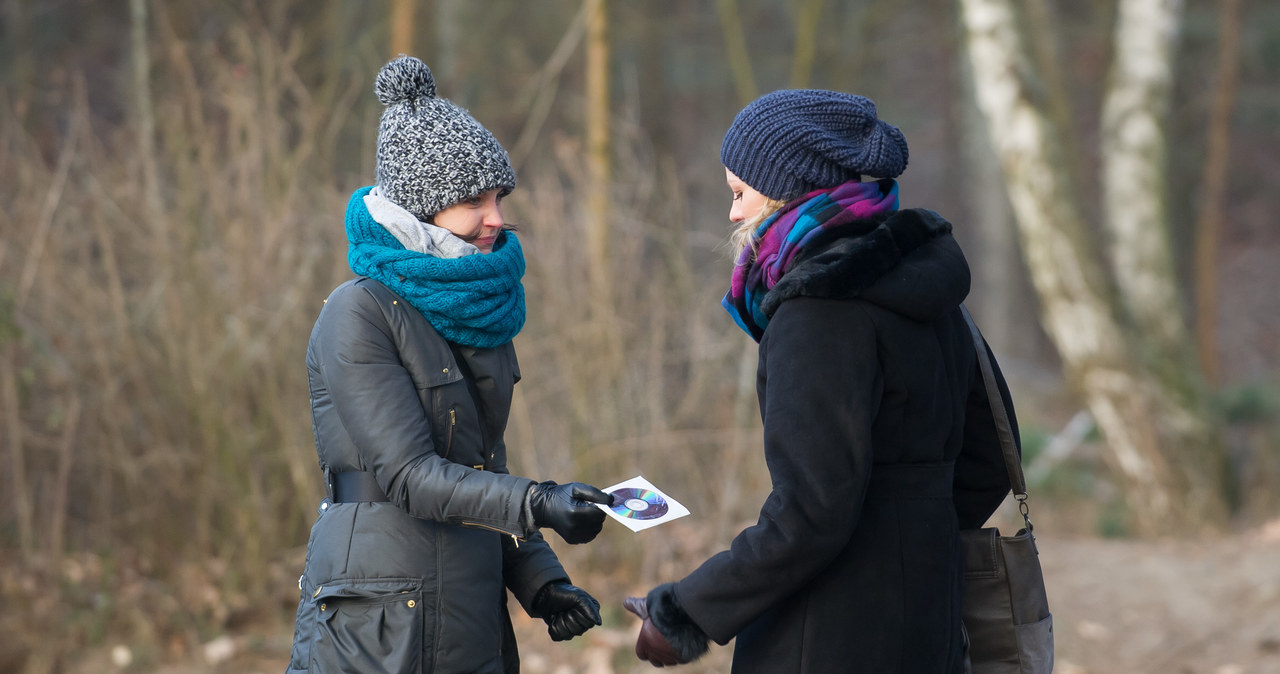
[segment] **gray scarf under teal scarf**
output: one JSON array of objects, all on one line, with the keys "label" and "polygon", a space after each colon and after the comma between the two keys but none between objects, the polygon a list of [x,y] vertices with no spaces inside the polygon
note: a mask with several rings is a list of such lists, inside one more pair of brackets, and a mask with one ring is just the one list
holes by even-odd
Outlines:
[{"label": "gray scarf under teal scarf", "polygon": [[512,232],[503,232],[491,252],[450,259],[435,257],[405,249],[396,238],[370,216],[362,199],[373,187],[357,189],[348,203],[345,224],[349,244],[348,263],[354,273],[372,278],[384,284],[417,309],[448,342],[478,348],[492,348],[511,341],[524,325],[526,313],[524,292],[521,280],[526,269],[521,244]]}]

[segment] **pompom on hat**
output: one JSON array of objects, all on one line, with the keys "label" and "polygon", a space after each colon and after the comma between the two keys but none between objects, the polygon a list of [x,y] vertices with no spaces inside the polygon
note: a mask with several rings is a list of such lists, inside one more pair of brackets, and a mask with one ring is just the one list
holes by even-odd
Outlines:
[{"label": "pompom on hat", "polygon": [[899,128],[878,119],[875,103],[866,97],[836,91],[809,89],[789,89],[771,92],[756,99],[738,113],[723,140],[721,154],[722,164],[744,182],[767,197],[786,201],[816,189],[831,187],[860,177],[895,178],[905,170],[908,160],[908,145]]},{"label": "pompom on hat", "polygon": [[509,191],[516,186],[516,178],[507,153],[492,134],[464,109],[437,95],[435,81],[429,68],[420,59],[402,55],[383,66],[376,79],[375,94],[386,107],[381,117],[377,140],[376,176],[382,195],[426,222],[439,211],[489,190],[499,188]]}]

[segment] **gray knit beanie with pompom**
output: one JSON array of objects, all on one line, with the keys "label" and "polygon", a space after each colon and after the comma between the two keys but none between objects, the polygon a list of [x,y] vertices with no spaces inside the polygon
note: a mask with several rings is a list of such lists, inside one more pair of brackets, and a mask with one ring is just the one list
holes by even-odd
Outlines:
[{"label": "gray knit beanie with pompom", "polygon": [[516,186],[515,173],[506,152],[493,135],[464,109],[437,95],[435,81],[429,68],[419,59],[403,55],[386,64],[376,77],[375,94],[386,107],[381,117],[377,140],[376,179],[383,195],[425,222],[441,210],[492,189],[499,188],[509,191]]},{"label": "gray knit beanie with pompom", "polygon": [[832,187],[860,177],[895,178],[906,169],[909,149],[899,128],[878,119],[875,103],[866,97],[835,91],[812,89],[775,90],[758,98],[738,113],[722,141],[721,163],[748,185],[767,197],[786,201],[817,189]]}]

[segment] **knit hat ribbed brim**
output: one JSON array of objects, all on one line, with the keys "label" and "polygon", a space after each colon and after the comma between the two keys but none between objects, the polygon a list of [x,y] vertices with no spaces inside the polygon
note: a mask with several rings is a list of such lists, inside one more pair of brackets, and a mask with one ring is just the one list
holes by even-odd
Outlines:
[{"label": "knit hat ribbed brim", "polygon": [[875,103],[866,97],[828,90],[800,89],[775,91],[757,98],[737,114],[723,141],[721,155],[722,164],[751,187],[772,199],[789,200],[816,189],[831,187],[864,176],[895,178],[906,169],[909,149],[899,128],[878,119]]},{"label": "knit hat ribbed brim", "polygon": [[426,222],[441,210],[492,189],[514,190],[516,178],[507,153],[492,134],[464,109],[436,95],[436,84],[429,68],[419,59],[403,55],[386,64],[378,74],[375,86],[376,97],[386,106],[380,121],[377,142],[376,179],[385,197]]}]

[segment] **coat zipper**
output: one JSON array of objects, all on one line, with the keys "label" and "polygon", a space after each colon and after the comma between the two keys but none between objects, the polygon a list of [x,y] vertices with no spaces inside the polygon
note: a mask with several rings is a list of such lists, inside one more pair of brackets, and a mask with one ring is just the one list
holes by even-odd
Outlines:
[{"label": "coat zipper", "polygon": [[[444,457],[447,458],[451,450],[454,428],[456,425],[456,410],[452,406],[449,410],[449,418],[450,422],[446,442],[446,447]],[[511,537],[516,547],[519,547],[520,538],[501,529],[482,524],[463,522],[462,524],[466,526],[473,526],[498,532]]]},{"label": "coat zipper", "polygon": [[451,451],[452,442],[454,433],[454,429],[456,425],[456,409],[450,406],[449,413],[449,428],[447,433],[446,446],[444,454],[444,458],[448,458]]},{"label": "coat zipper", "polygon": [[497,532],[511,537],[517,549],[521,540],[521,538],[502,529],[479,523],[465,522],[458,522],[463,526],[467,526],[485,529]]}]

